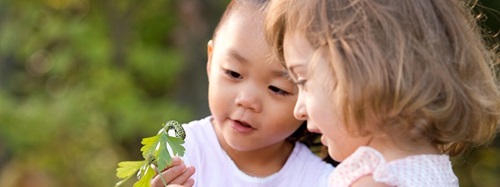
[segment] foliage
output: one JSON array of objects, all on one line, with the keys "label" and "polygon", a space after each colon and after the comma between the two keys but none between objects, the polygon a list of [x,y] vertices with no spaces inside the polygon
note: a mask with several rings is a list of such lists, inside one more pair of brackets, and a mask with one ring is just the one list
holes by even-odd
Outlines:
[{"label": "foliage", "polygon": [[179,80],[179,73],[183,68],[184,56],[171,40],[176,24],[174,6],[171,1],[140,1],[127,1],[114,3],[101,1],[67,1],[1,0],[0,5],[0,187],[25,186],[55,187],[62,186],[112,186],[116,181],[114,174],[118,160],[136,159],[142,156],[131,150],[138,150],[140,137],[157,131],[156,122],[174,118],[180,121],[186,121],[192,118],[191,109],[178,104],[172,96],[172,91],[182,84]]},{"label": "foliage", "polygon": [[[159,173],[164,170],[167,166],[172,164],[172,155],[180,156],[184,156],[185,149],[182,145],[184,142],[184,131],[180,125],[175,121],[168,121],[156,136],[145,138],[142,141],[143,146],[141,150],[144,160],[142,161],[126,161],[118,163],[117,177],[123,179],[114,186],[120,186],[137,172],[138,181],[134,185],[134,187],[149,187],[151,179],[154,177],[155,172]],[[175,128],[176,136],[170,136],[169,133],[170,128]],[[165,185],[166,187],[166,182],[162,179]],[[182,131],[177,130],[182,129]],[[181,136],[180,132],[182,132]]]},{"label": "foliage", "polygon": [[500,178],[498,177],[500,174],[500,160],[497,159],[500,158],[500,149],[497,147],[490,146],[492,147],[485,147],[479,148],[460,157],[456,158],[452,161],[454,164],[453,168],[458,178],[459,178],[460,186],[469,186],[492,187],[497,187],[500,182]]}]

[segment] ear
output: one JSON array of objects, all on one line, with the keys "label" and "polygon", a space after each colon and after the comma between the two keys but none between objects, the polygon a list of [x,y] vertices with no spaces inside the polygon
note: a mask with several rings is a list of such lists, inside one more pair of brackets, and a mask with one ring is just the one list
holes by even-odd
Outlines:
[{"label": "ear", "polygon": [[207,75],[209,79],[210,77],[211,63],[212,59],[213,49],[213,40],[210,40],[207,44],[207,68],[206,66],[207,70]]}]

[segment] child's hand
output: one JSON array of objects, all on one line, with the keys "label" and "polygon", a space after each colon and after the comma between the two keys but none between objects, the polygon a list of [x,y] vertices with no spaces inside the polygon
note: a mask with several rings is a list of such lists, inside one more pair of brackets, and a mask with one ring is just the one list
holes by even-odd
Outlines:
[{"label": "child's hand", "polygon": [[[195,173],[195,168],[191,166],[192,167],[186,167],[183,161],[178,157],[174,157],[172,161],[172,164],[163,171],[162,171],[161,175],[169,186],[179,186],[177,185],[169,185],[172,184],[178,184],[182,185],[186,187],[190,187],[194,185],[194,180],[189,178]],[[156,175],[151,181],[151,187],[163,187],[163,183],[159,175]]]}]

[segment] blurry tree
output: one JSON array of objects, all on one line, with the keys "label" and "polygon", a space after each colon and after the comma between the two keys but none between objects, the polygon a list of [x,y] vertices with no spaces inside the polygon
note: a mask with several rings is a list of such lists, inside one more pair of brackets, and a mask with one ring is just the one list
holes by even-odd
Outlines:
[{"label": "blurry tree", "polygon": [[214,29],[219,20],[221,15],[229,1],[227,0],[183,0],[181,1],[176,1],[176,6],[179,11],[179,26],[176,32],[176,39],[184,54],[186,68],[181,72],[181,76],[185,78],[184,82],[176,91],[176,100],[183,105],[192,106],[195,113],[195,118],[201,118],[210,114],[208,107],[208,81],[206,72],[207,52],[206,54],[208,40],[210,39]]},{"label": "blurry tree", "polygon": [[486,17],[482,20],[484,21],[484,26],[486,26],[493,33],[499,33],[500,31],[500,1],[496,0],[479,0],[480,10],[485,16]]},{"label": "blurry tree", "polygon": [[1,0],[0,5],[0,187],[19,186],[111,186],[116,182],[115,171],[118,161],[139,159],[140,138],[155,134],[163,122],[172,119],[185,122],[193,118],[192,108],[175,101],[175,91],[190,77],[182,77],[186,62],[186,53],[179,44],[179,18],[178,1],[165,0],[142,1],[54,0]]}]

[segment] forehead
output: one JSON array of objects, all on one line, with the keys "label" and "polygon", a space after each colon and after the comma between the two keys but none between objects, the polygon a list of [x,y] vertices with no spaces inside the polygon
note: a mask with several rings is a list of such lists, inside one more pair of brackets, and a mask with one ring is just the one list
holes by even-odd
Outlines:
[{"label": "forehead", "polygon": [[220,27],[217,35],[215,35],[214,41],[220,40],[229,36],[239,35],[244,34],[248,37],[263,37],[263,32],[264,18],[264,12],[255,5],[247,3],[239,3],[232,8],[227,16],[224,20],[221,20]]},{"label": "forehead", "polygon": [[341,65],[342,59],[338,57],[338,52],[325,46],[321,48],[316,48],[312,47],[305,34],[301,34],[300,32],[285,34],[283,44],[283,49],[286,66],[292,75],[314,77],[326,85],[330,85],[328,82],[332,80],[337,80],[337,74],[341,72],[337,71]]},{"label": "forehead", "polygon": [[228,61],[269,70],[264,72],[271,72],[273,77],[278,76],[288,78],[288,74],[285,67],[282,66],[279,62],[272,58],[269,44],[266,42],[264,32],[264,13],[256,5],[247,4],[247,6],[241,5],[236,9],[234,9],[230,16],[221,27],[214,42],[214,48],[213,55],[214,61],[221,62]]},{"label": "forehead", "polygon": [[270,55],[269,47],[264,37],[263,22],[263,16],[261,12],[254,8],[248,7],[241,7],[237,10],[233,10],[235,11],[226,21],[219,31],[214,42],[214,55],[224,54],[232,50],[237,52],[244,57],[250,56],[258,58]]},{"label": "forehead", "polygon": [[314,53],[314,49],[312,47],[309,43],[304,34],[297,32],[287,33],[284,35],[283,48],[284,56],[287,68],[298,66],[306,66],[310,62],[312,58]]}]

